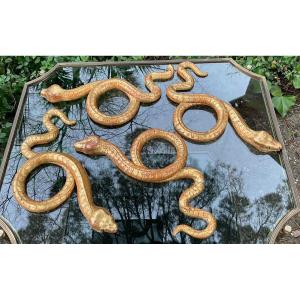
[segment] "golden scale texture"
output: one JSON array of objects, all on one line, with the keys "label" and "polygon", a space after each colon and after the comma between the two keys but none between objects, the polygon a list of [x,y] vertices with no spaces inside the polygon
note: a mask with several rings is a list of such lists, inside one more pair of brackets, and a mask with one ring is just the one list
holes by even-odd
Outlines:
[{"label": "golden scale texture", "polygon": [[[227,125],[229,118],[233,127],[240,138],[261,152],[281,151],[282,145],[269,134],[265,131],[255,131],[249,128],[238,112],[228,103],[210,95],[204,94],[181,94],[177,91],[187,91],[192,89],[194,85],[194,79],[185,69],[191,69],[198,77],[205,77],[209,74],[200,71],[196,65],[190,62],[183,62],[178,65],[177,74],[184,81],[168,86],[167,91],[167,97],[172,101],[178,104],[173,117],[173,124],[176,131],[186,139],[196,142],[207,142],[215,140],[222,135]],[[184,113],[190,108],[199,106],[201,105],[210,107],[215,111],[217,118],[217,123],[213,128],[205,132],[193,131],[185,126],[182,119]]]},{"label": "golden scale texture", "polygon": [[[14,195],[19,204],[29,211],[38,213],[52,211],[66,201],[71,195],[75,186],[77,187],[78,201],[81,211],[95,231],[113,233],[117,232],[117,225],[111,214],[105,208],[96,206],[93,201],[91,185],[87,174],[80,162],[68,154],[52,152],[36,153],[31,150],[33,146],[49,143],[57,138],[59,130],[51,121],[53,117],[59,117],[66,125],[75,125],[77,121],[71,121],[60,111],[56,109],[51,109],[44,115],[43,122],[48,131],[47,133],[27,137],[21,147],[21,152],[28,160],[17,173],[13,182],[13,189]],[[211,213],[198,208],[191,207],[189,203],[195,197],[201,194],[204,188],[204,176],[199,170],[185,166],[188,154],[185,142],[178,134],[168,132],[158,129],[149,129],[138,136],[134,141],[131,147],[131,162],[117,146],[96,136],[89,137],[75,144],[75,149],[79,152],[89,155],[105,155],[126,175],[140,181],[157,183],[190,178],[194,183],[182,193],[179,199],[179,208],[181,212],[190,217],[202,219],[206,222],[206,228],[199,230],[195,229],[187,225],[181,224],[174,228],[173,236],[182,231],[195,238],[204,239],[212,235],[216,228],[216,220]],[[208,73],[203,73],[192,62],[183,62],[178,65],[177,74],[184,81],[172,85],[167,88],[167,97],[172,101],[179,104],[176,109],[173,117],[174,127],[179,134],[187,139],[198,142],[208,142],[216,139],[224,132],[229,118],[238,135],[261,152],[279,151],[282,145],[265,131],[254,131],[249,128],[236,110],[228,104],[212,96],[204,94],[181,94],[177,92],[191,90],[194,85],[194,79],[185,69],[190,69],[200,77],[205,77]],[[151,73],[145,77],[145,84],[150,92],[146,93],[139,90],[125,80],[117,79],[111,79],[93,82],[71,90],[65,90],[57,85],[53,85],[41,91],[41,95],[51,103],[76,100],[87,95],[87,102],[86,107],[89,117],[99,124],[106,126],[122,125],[131,120],[137,114],[141,102],[150,103],[159,100],[161,96],[161,89],[155,85],[154,80],[170,80],[174,75],[174,68],[169,64],[167,71],[160,73]],[[63,168],[66,173],[66,181],[64,186],[55,196],[43,201],[36,201],[29,198],[26,191],[26,181],[32,171],[44,164],[54,164]],[[176,159],[172,164],[160,169],[148,169],[141,160],[141,150],[148,141],[159,138],[169,141],[176,149]],[[199,105],[209,106],[215,110],[217,117],[217,123],[211,130],[204,132],[193,131],[187,128],[182,121],[183,114],[190,108]],[[124,92],[129,97],[129,104],[126,111],[117,116],[108,116],[99,111],[97,103],[100,96],[111,89],[117,89]]]}]

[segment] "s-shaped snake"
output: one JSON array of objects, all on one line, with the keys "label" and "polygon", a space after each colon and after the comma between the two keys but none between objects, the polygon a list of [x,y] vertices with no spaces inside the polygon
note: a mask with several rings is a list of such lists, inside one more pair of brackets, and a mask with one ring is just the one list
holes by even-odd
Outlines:
[{"label": "s-shaped snake", "polygon": [[[13,191],[15,198],[19,204],[29,211],[37,213],[51,211],[55,209],[67,200],[71,195],[74,189],[75,183],[77,188],[78,203],[83,214],[86,218],[93,229],[99,232],[106,231],[104,232],[115,233],[117,230],[117,225],[112,216],[105,208],[99,207],[94,204],[92,194],[92,190],[88,175],[86,171],[78,160],[67,154],[54,152],[36,153],[31,150],[32,146],[45,144],[55,140],[59,134],[59,130],[51,121],[54,116],[59,117],[66,125],[73,125],[77,122],[69,120],[61,111],[55,109],[51,109],[44,115],[43,122],[48,131],[47,133],[27,137],[21,146],[21,152],[28,160],[18,171],[13,180]],[[62,167],[66,173],[66,181],[64,186],[55,196],[43,201],[36,201],[28,197],[26,189],[27,179],[32,172],[43,164],[53,164]]]},{"label": "s-shaped snake", "polygon": [[[95,81],[78,87],[73,89],[66,90],[55,84],[41,91],[41,96],[45,98],[51,103],[55,103],[63,101],[73,101],[78,99],[87,95],[86,106],[87,113],[93,121],[104,126],[117,126],[122,125],[133,119],[139,109],[141,103],[151,103],[160,99],[161,95],[161,89],[153,82],[156,80],[164,81],[172,78],[175,72],[170,64],[165,72],[154,72],[147,74],[144,80],[146,86],[150,92],[148,93],[140,90],[125,80],[115,78]],[[126,110],[122,113],[115,116],[110,116],[101,112],[98,107],[98,101],[100,96],[113,89],[115,89],[123,92],[129,97],[129,103]]]},{"label": "s-shaped snake", "polygon": [[[179,64],[177,70],[177,74],[184,81],[168,86],[167,91],[167,97],[173,102],[179,104],[176,109],[173,116],[173,123],[174,127],[179,134],[185,138],[197,142],[207,142],[215,140],[222,135],[228,123],[229,118],[237,134],[245,141],[261,152],[281,151],[282,145],[276,140],[266,131],[255,131],[248,127],[241,115],[228,103],[208,94],[188,94],[178,93],[178,91],[187,91],[192,89],[194,85],[194,79],[187,71],[187,69],[191,69],[198,77],[205,77],[209,74],[200,71],[196,65],[187,61]],[[213,128],[205,132],[194,131],[186,127],[182,119],[185,112],[191,108],[199,105],[208,106],[212,108],[215,112],[217,117],[217,123]]]},{"label": "s-shaped snake", "polygon": [[[216,221],[214,217],[211,213],[198,208],[191,207],[189,203],[192,199],[202,193],[204,186],[204,179],[203,175],[199,170],[185,166],[187,158],[187,148],[185,142],[178,134],[168,132],[158,129],[149,129],[140,134],[133,142],[130,153],[132,161],[131,162],[117,146],[97,136],[92,136],[80,141],[75,144],[75,149],[79,152],[89,155],[104,155],[111,159],[120,171],[128,176],[140,181],[149,182],[157,182],[157,183],[189,178],[193,180],[193,184],[180,195],[179,202],[179,208],[182,213],[190,217],[197,218],[204,220],[207,225],[204,229],[200,230],[195,229],[187,225],[182,224],[175,227],[172,233],[174,236],[179,232],[183,232],[197,239],[205,239],[212,235],[216,228]],[[176,158],[173,163],[161,169],[150,169],[144,166],[141,157],[141,152],[144,145],[150,140],[160,138],[169,141],[176,149]]]}]

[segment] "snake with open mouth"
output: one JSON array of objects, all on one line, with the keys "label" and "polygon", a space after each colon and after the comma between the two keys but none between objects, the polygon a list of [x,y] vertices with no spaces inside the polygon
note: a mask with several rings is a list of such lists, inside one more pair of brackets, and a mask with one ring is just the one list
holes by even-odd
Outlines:
[{"label": "snake with open mouth", "polygon": [[[56,109],[51,109],[44,115],[43,122],[48,131],[47,133],[29,136],[25,140],[21,146],[21,153],[28,159],[24,165],[19,169],[13,180],[13,190],[14,196],[18,203],[26,209],[31,212],[39,213],[52,211],[69,199],[73,191],[76,183],[78,200],[81,211],[88,221],[90,225],[95,231],[113,233],[117,232],[117,225],[109,211],[104,208],[95,205],[93,201],[91,184],[87,173],[79,161],[67,154],[53,152],[37,153],[30,149],[35,146],[49,143],[57,138],[59,130],[51,121],[54,116],[59,117],[66,125],[75,125],[76,122],[68,119],[64,113]],[[66,181],[64,186],[55,196],[43,201],[36,201],[29,198],[26,189],[27,179],[32,172],[39,167],[46,164],[53,164],[62,167],[66,173]]]},{"label": "snake with open mouth", "polygon": [[[141,103],[151,103],[160,99],[161,95],[161,90],[154,82],[155,80],[164,81],[171,79],[174,75],[174,70],[170,64],[165,72],[153,72],[148,74],[145,78],[145,85],[150,92],[148,93],[140,90],[125,80],[113,78],[114,79],[101,80],[95,81],[78,87],[73,89],[66,90],[55,84],[41,91],[41,96],[48,100],[49,102],[54,103],[65,101],[73,101],[81,98],[87,95],[86,106],[87,113],[94,122],[104,126],[120,126],[132,120],[138,112]],[[110,116],[100,111],[98,107],[98,103],[99,97],[105,93],[115,89],[123,92],[129,97],[129,103],[126,110],[122,113],[115,116]]]},{"label": "snake with open mouth", "polygon": [[[167,89],[167,97],[172,101],[178,104],[173,116],[173,123],[174,127],[179,134],[185,138],[197,142],[208,142],[216,139],[223,134],[228,122],[228,117],[236,132],[240,137],[242,139],[254,147],[259,151],[263,152],[280,151],[283,146],[266,131],[255,131],[249,128],[239,113],[228,103],[208,94],[188,94],[178,93],[178,91],[187,91],[192,89],[194,85],[194,78],[188,73],[186,69],[191,69],[198,77],[205,77],[209,74],[200,71],[196,65],[187,61],[179,64],[177,70],[177,74],[184,81],[168,86]],[[190,108],[200,106],[198,105],[209,106],[215,111],[217,118],[216,125],[211,129],[205,132],[194,131],[186,127],[182,119],[185,112]]]},{"label": "snake with open mouth", "polygon": [[[158,129],[148,129],[135,138],[130,151],[132,161],[130,161],[118,147],[111,143],[97,136],[91,136],[74,144],[76,151],[89,155],[105,155],[116,165],[119,170],[128,176],[141,181],[148,182],[154,182],[158,183],[182,179],[193,179],[193,184],[180,195],[179,202],[179,208],[182,213],[190,217],[201,219],[206,222],[206,228],[199,230],[185,224],[181,224],[175,227],[172,233],[174,236],[181,231],[197,239],[203,239],[207,238],[213,234],[216,228],[216,221],[213,215],[207,211],[189,206],[189,202],[195,197],[202,193],[204,186],[204,179],[203,175],[199,170],[185,166],[187,158],[187,148],[185,142],[178,134],[168,132]],[[169,141],[176,149],[176,159],[172,164],[160,169],[149,169],[143,163],[141,157],[141,152],[144,145],[149,141],[158,138]]]}]

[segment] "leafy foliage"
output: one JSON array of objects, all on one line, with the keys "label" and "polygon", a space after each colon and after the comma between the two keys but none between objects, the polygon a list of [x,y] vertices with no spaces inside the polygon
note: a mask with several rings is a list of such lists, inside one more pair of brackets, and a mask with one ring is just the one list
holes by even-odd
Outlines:
[{"label": "leafy foliage", "polygon": [[293,84],[294,88],[299,89],[300,87],[300,71],[299,74],[296,75],[293,81]]},{"label": "leafy foliage", "polygon": [[272,87],[271,85],[270,92],[272,96],[273,96],[272,101],[275,108],[280,114],[284,118],[290,108],[294,105],[296,101],[296,97],[294,96],[283,96],[281,88],[277,85],[273,85]]},{"label": "leafy foliage", "polygon": [[276,96],[272,98],[272,100],[273,104],[276,109],[281,115],[284,118],[290,108],[294,105],[296,101],[296,97],[294,96]]},{"label": "leafy foliage", "polygon": [[295,89],[300,89],[300,61],[299,57],[291,56],[285,56],[275,57],[271,56],[267,57],[260,56],[258,57],[235,57],[235,60],[241,65],[255,73],[265,76],[267,80],[271,95],[273,96],[272,100],[275,108],[282,117],[286,115],[288,111],[296,102],[296,97],[292,95],[296,93]]}]

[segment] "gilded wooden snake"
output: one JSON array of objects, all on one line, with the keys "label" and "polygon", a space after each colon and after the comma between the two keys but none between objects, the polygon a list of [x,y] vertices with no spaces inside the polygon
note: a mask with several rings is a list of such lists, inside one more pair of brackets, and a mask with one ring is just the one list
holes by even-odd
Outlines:
[{"label": "gilded wooden snake", "polygon": [[[268,133],[265,131],[255,131],[249,128],[239,113],[228,103],[208,94],[188,94],[178,93],[178,91],[186,91],[192,89],[194,85],[194,78],[188,73],[186,69],[191,69],[198,77],[206,77],[208,73],[201,72],[196,65],[190,62],[183,62],[178,65],[177,72],[178,76],[182,78],[183,82],[174,84],[167,87],[167,97],[178,105],[173,116],[173,123],[174,127],[178,133],[187,139],[197,142],[207,142],[215,140],[221,135],[222,135],[227,125],[229,118],[235,130],[240,137],[242,139],[257,149],[262,152],[280,151],[283,146]],[[213,128],[205,132],[194,131],[186,127],[182,119],[184,113],[191,108],[199,105],[208,106],[215,110],[217,117],[217,123]]]},{"label": "gilded wooden snake", "polygon": [[[187,225],[182,224],[175,227],[172,233],[175,235],[179,232],[184,232],[195,238],[204,239],[212,235],[216,228],[216,221],[213,215],[209,212],[189,206],[189,202],[195,197],[202,193],[204,186],[204,178],[202,173],[198,170],[193,168],[185,167],[187,156],[187,148],[185,143],[179,135],[158,129],[148,129],[139,135],[134,141],[131,148],[131,162],[117,146],[97,136],[91,136],[75,144],[75,149],[79,152],[89,155],[104,155],[111,159],[113,163],[117,166],[119,170],[128,176],[141,181],[148,182],[164,182],[182,179],[192,179],[194,184],[182,193],[179,199],[179,208],[181,212],[190,217],[197,218],[204,220],[207,225],[204,229],[200,230],[195,229]],[[177,149],[177,155],[176,159],[172,164],[160,169],[150,169],[145,166],[141,159],[141,152],[144,145],[150,140],[160,138],[169,141]]]},{"label": "gilded wooden snake", "polygon": [[[36,153],[31,150],[32,146],[45,144],[55,140],[59,134],[59,130],[50,120],[57,115],[65,124],[74,125],[76,121],[71,121],[60,111],[56,109],[51,109],[44,115],[43,122],[48,131],[47,133],[37,135],[33,135],[26,138],[21,147],[21,152],[28,160],[18,171],[13,181],[13,192],[15,197],[19,204],[29,211],[37,213],[51,211],[55,209],[67,200],[71,196],[76,182],[78,202],[81,210],[93,229],[99,232],[103,232],[115,233],[117,230],[117,225],[112,216],[105,208],[99,207],[94,204],[92,194],[92,190],[88,175],[78,160],[67,154],[54,152]],[[27,179],[32,171],[45,164],[53,164],[62,167],[66,173],[66,181],[64,186],[55,196],[43,201],[36,201],[29,198],[26,189]]]},{"label": "gilded wooden snake", "polygon": [[[118,126],[126,123],[134,118],[138,111],[141,103],[151,103],[160,99],[161,95],[161,89],[153,82],[156,80],[164,81],[172,78],[174,74],[173,68],[170,64],[166,72],[152,72],[145,77],[145,86],[149,89],[149,93],[140,90],[125,80],[119,79],[112,79],[95,81],[70,90],[66,90],[55,84],[41,91],[41,95],[50,102],[53,103],[64,101],[73,101],[85,96],[88,95],[86,102],[86,109],[89,116],[93,121],[104,126]],[[129,97],[129,103],[127,109],[122,113],[115,116],[110,116],[101,112],[98,107],[98,101],[100,96],[109,91],[115,89],[123,92]]]}]

